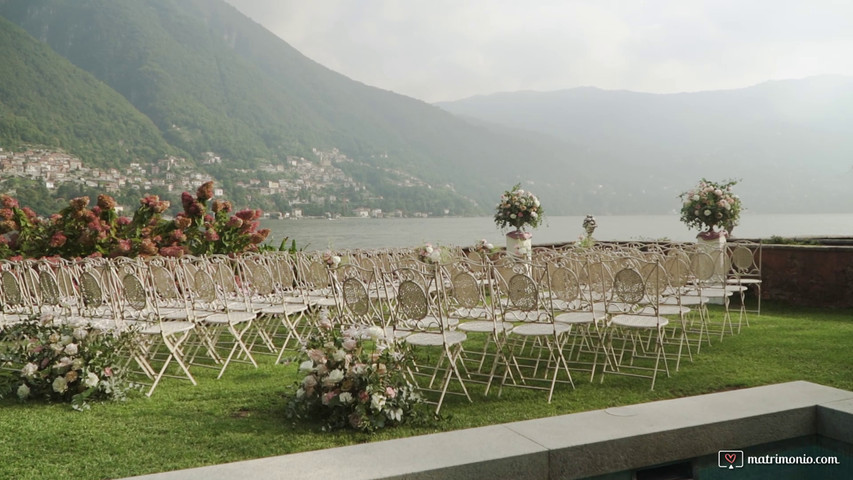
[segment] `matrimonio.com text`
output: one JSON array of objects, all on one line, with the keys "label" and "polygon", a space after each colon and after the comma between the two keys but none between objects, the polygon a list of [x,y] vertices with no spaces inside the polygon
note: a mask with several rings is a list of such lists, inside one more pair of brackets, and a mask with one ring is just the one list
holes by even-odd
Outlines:
[{"label": "matrimonio.com text", "polygon": [[773,454],[763,455],[744,455],[743,450],[720,450],[718,453],[718,464],[719,468],[736,469],[742,468],[746,465],[841,465],[840,459],[836,456],[819,456],[806,454],[796,455]]}]

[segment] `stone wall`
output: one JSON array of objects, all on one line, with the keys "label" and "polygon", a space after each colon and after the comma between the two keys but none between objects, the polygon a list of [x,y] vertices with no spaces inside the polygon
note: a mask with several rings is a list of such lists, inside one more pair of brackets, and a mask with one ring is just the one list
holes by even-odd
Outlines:
[{"label": "stone wall", "polygon": [[794,305],[839,308],[853,308],[853,247],[839,246],[795,245],[763,245],[762,250],[762,299],[778,301]]}]

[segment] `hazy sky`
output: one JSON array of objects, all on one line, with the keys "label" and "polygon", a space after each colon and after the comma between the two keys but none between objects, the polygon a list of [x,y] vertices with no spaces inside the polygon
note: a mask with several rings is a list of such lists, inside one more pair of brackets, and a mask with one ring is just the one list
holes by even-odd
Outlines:
[{"label": "hazy sky", "polygon": [[784,79],[831,73],[853,75],[853,1],[845,0],[483,0],[225,0],[270,30],[308,57],[357,81],[431,102],[504,91],[531,90],[547,91],[583,86],[663,93],[744,87],[772,79]]}]

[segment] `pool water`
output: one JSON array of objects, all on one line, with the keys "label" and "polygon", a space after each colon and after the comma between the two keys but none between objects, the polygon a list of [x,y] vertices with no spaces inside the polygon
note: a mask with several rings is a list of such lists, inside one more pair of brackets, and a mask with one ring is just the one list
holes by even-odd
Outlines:
[{"label": "pool water", "polygon": [[[743,458],[729,457],[733,461],[730,468],[721,468],[718,462],[726,463],[715,454],[665,465],[651,467],[638,470],[619,472],[593,477],[587,480],[682,480],[687,479],[704,480],[853,480],[853,445],[841,442],[821,436],[816,435],[745,448],[743,448]],[[781,462],[778,457],[805,459],[814,459],[815,464],[787,464],[749,463],[749,457],[753,457],[759,462]],[[837,459],[838,464],[817,464],[817,457],[833,457]]]},{"label": "pool water", "polygon": [[[694,463],[695,480],[727,480],[731,479],[766,480],[801,480],[816,479],[845,480],[853,478],[853,445],[820,436],[811,436],[798,439],[751,447],[743,449],[744,457],[741,468],[720,468],[719,463],[725,464],[725,459],[721,462],[717,455],[697,459]],[[832,462],[837,460],[837,464],[819,464],[822,458]],[[784,464],[785,460],[803,462],[798,464]],[[755,463],[749,463],[749,457],[754,457]],[[809,460],[815,463],[808,464]]]}]

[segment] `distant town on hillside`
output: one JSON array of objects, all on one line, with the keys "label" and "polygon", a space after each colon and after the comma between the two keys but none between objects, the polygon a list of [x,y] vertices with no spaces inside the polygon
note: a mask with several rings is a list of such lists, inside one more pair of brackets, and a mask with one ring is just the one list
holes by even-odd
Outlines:
[{"label": "distant town on hillside", "polygon": [[[76,195],[105,193],[116,197],[120,201],[119,211],[129,211],[136,207],[135,202],[145,194],[158,194],[164,199],[177,199],[181,191],[194,191],[211,177],[193,170],[193,165],[182,157],[168,156],[150,164],[130,163],[127,167],[103,169],[87,167],[80,158],[67,153],[35,148],[18,152],[8,151],[0,148],[0,192],[19,197],[23,205],[30,205],[29,197],[43,188],[60,202]],[[278,208],[265,211],[265,217],[275,219],[312,216],[399,217],[407,216],[428,217],[435,212],[409,212],[399,209],[385,211],[381,208],[368,206],[371,200],[382,200],[369,194],[366,186],[344,173],[337,165],[354,161],[335,149],[325,151],[314,149],[315,160],[292,156],[283,164],[265,164],[254,172],[245,170],[241,172],[247,179],[234,181],[230,188],[217,184],[213,196],[228,199],[236,198],[249,204],[270,198]],[[429,186],[418,179],[400,172],[393,172],[401,177],[400,186]],[[213,152],[207,152],[202,164],[219,164],[222,159]],[[448,210],[438,214],[450,214]]]}]

